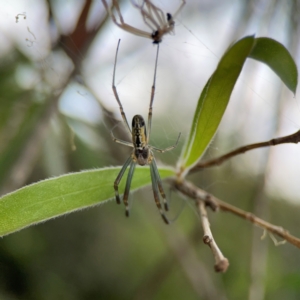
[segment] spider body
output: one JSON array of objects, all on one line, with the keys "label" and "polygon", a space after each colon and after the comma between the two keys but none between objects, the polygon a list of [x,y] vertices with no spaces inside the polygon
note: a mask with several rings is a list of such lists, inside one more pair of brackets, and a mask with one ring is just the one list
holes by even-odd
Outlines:
[{"label": "spider body", "polygon": [[168,210],[168,205],[156,163],[152,150],[162,153],[172,150],[177,146],[180,137],[180,133],[175,144],[164,149],[160,149],[153,146],[149,145],[152,117],[152,107],[154,98],[156,74],[159,49],[159,45],[157,46],[157,50],[153,83],[151,93],[148,117],[148,132],[144,118],[140,115],[135,115],[132,120],[132,127],[130,127],[117,92],[115,84],[115,75],[118,51],[120,40],[119,41],[116,52],[113,76],[112,88],[119,106],[120,112],[126,127],[132,138],[132,143],[115,138],[111,130],[112,139],[116,142],[133,148],[133,151],[122,167],[114,183],[114,186],[116,201],[119,205],[121,202],[119,191],[119,184],[127,168],[129,167],[129,171],[127,177],[123,199],[126,209],[126,216],[129,216],[129,206],[128,201],[131,183],[136,165],[137,164],[141,166],[149,165],[152,184],[153,193],[156,204],[165,223],[169,224],[169,222],[164,212]]}]

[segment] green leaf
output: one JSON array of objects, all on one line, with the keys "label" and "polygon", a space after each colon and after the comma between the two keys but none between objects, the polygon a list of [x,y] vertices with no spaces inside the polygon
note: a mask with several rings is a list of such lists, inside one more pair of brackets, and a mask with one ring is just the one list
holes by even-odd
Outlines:
[{"label": "green leaf", "polygon": [[298,74],[297,67],[292,57],[288,51],[283,45],[276,41],[272,39],[268,38],[255,38],[255,44],[249,56],[251,58],[255,59],[264,63],[268,65],[281,79],[290,90],[291,90],[295,95],[298,81]]},{"label": "green leaf", "polygon": [[[37,223],[90,206],[106,202],[108,200],[114,199],[114,191],[113,184],[120,170],[120,167],[114,167],[95,170],[85,171],[77,173],[73,173],[54,178],[48,179],[22,188],[0,198],[0,236],[8,234]],[[131,187],[131,191],[138,189],[151,183],[150,173],[149,168],[146,167],[136,168]],[[174,175],[174,170],[166,168],[159,168],[161,179]],[[119,190],[123,194],[125,180],[122,180]]]},{"label": "green leaf", "polygon": [[221,59],[215,71],[207,83],[202,92],[197,106],[188,140],[183,150],[180,166],[181,172],[185,171],[198,161],[212,139],[218,127],[229,101],[232,91],[246,59],[251,51],[255,41],[254,36],[249,36],[240,40],[228,49]]},{"label": "green leaf", "polygon": [[215,71],[206,84],[200,96],[194,117],[191,130],[186,144],[182,152],[179,172],[183,177],[193,165],[200,159],[216,132],[228,103],[235,84],[238,78],[247,57],[253,58],[266,64],[279,76],[289,89],[295,93],[297,87],[298,75],[296,64],[286,48],[281,44],[274,40],[267,38],[255,38],[252,36],[248,36],[238,41],[228,49],[221,59]]}]

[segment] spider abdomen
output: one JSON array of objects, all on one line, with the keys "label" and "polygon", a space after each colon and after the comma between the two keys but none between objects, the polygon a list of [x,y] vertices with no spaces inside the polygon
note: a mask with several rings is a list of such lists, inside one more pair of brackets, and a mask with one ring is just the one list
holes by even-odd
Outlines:
[{"label": "spider abdomen", "polygon": [[149,153],[149,149],[147,146],[147,140],[146,127],[144,119],[141,115],[135,115],[132,120],[132,141],[134,146],[133,159],[135,159],[138,164],[143,166],[144,165],[148,164]]},{"label": "spider abdomen", "polygon": [[140,115],[135,115],[132,120],[132,141],[135,148],[139,148],[141,149],[147,146],[147,142],[146,126],[145,123],[144,118]]}]

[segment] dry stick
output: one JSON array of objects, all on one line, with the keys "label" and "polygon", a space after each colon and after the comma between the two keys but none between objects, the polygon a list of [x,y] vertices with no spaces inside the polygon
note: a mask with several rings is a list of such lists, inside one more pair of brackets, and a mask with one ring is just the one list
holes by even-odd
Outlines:
[{"label": "dry stick", "polygon": [[204,234],[203,237],[203,242],[209,246],[212,251],[215,261],[215,265],[214,267],[216,272],[226,272],[227,269],[229,265],[229,262],[227,258],[225,258],[215,241],[214,239],[211,231],[207,213],[205,206],[205,202],[201,200],[199,202],[198,200],[198,205],[200,212]]},{"label": "dry stick", "polygon": [[286,143],[296,143],[300,142],[300,130],[295,133],[290,135],[274,139],[264,142],[252,144],[241,147],[217,158],[202,162],[200,162],[193,167],[188,173],[192,173],[208,167],[219,165],[230,158],[240,154],[242,154],[250,150],[251,150],[264,147],[273,146]]},{"label": "dry stick", "polygon": [[[169,245],[171,250],[181,266],[183,271],[190,283],[194,290],[197,294],[199,299],[224,299],[223,295],[221,291],[216,289],[215,279],[212,277],[210,278],[207,271],[205,266],[201,261],[196,251],[192,246],[191,242],[191,238],[188,238],[186,234],[185,234],[177,227],[176,233],[172,234],[166,226],[163,227],[165,234],[164,239]],[[194,240],[197,240],[197,235],[199,238],[199,231],[197,227],[196,230],[190,234],[192,234]]]},{"label": "dry stick", "polygon": [[[220,288],[216,289],[215,286],[220,286],[218,277],[211,276],[209,271],[199,258],[193,246],[199,243],[199,227],[194,227],[188,236],[180,230],[177,223],[174,223],[175,228],[170,231],[170,227],[164,226],[163,225],[159,231],[162,235],[162,239],[167,243],[170,248],[156,263],[151,270],[147,272],[144,282],[140,283],[133,299],[135,300],[144,299],[153,299],[161,285],[172,273],[175,267],[177,268],[176,261],[180,264],[186,276],[194,290],[198,294],[198,298],[211,299],[226,300],[225,292]],[[147,214],[150,211],[146,208]],[[190,267],[191,263],[193,267]]]},{"label": "dry stick", "polygon": [[245,219],[258,226],[284,239],[295,246],[300,248],[300,239],[290,234],[288,231],[281,227],[272,224],[259,218],[253,214],[245,211],[227,203],[200,189],[188,181],[176,182],[174,180],[173,184],[176,189],[183,194],[193,199],[197,200],[201,200],[205,202],[209,199],[221,210],[230,212],[240,217]]}]

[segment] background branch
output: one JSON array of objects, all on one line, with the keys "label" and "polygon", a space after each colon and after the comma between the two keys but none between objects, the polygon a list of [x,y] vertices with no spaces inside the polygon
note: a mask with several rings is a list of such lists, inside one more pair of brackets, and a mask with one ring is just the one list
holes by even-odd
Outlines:
[{"label": "background branch", "polygon": [[253,214],[245,211],[241,209],[227,203],[200,189],[191,183],[186,181],[183,181],[179,183],[174,181],[173,184],[174,188],[183,194],[193,199],[198,200],[207,201],[208,198],[215,203],[220,210],[227,211],[247,220],[256,225],[284,239],[295,246],[300,248],[300,239],[290,234],[288,231],[281,227],[272,224],[259,218]]},{"label": "background branch", "polygon": [[273,146],[286,143],[299,143],[300,141],[300,130],[299,130],[293,134],[278,138],[269,140],[269,141],[257,143],[252,144],[240,147],[226,154],[216,158],[202,162],[200,162],[192,168],[188,173],[192,173],[208,167],[216,166],[221,164],[225,161],[237,155],[242,154],[248,151],[255,149],[264,147]]}]

